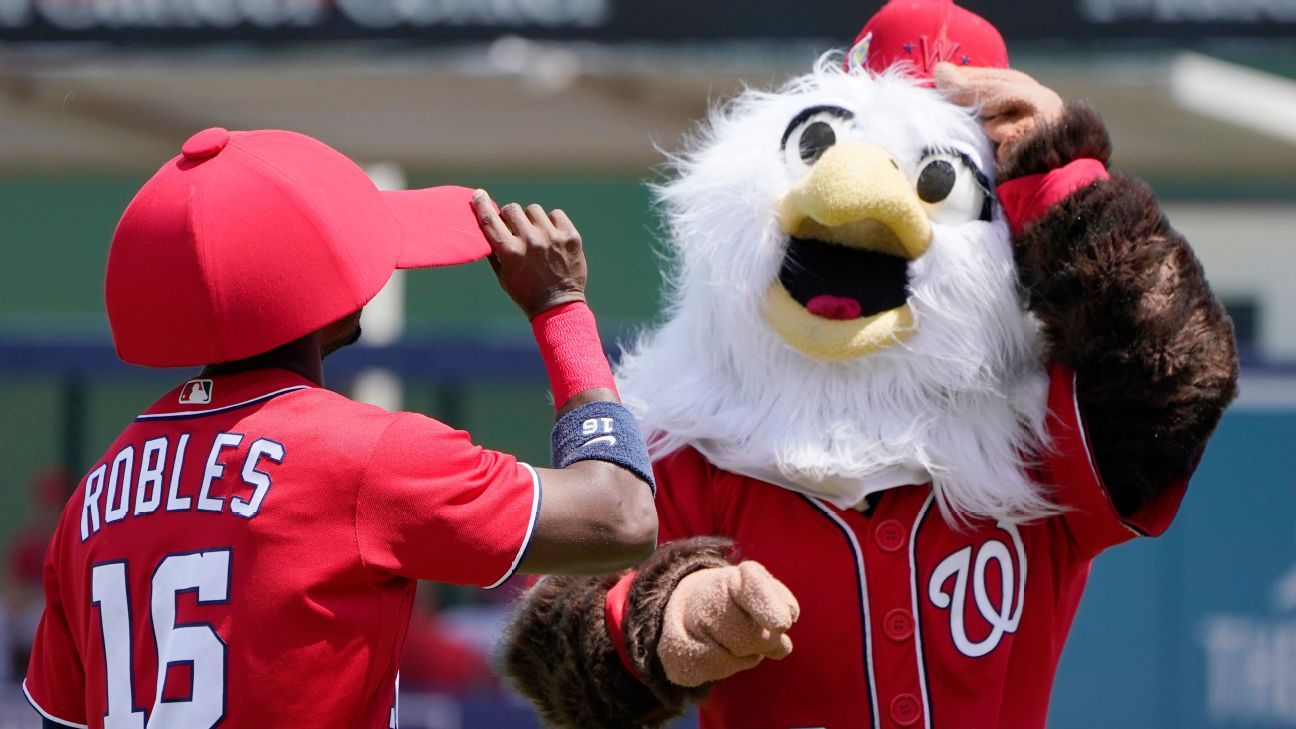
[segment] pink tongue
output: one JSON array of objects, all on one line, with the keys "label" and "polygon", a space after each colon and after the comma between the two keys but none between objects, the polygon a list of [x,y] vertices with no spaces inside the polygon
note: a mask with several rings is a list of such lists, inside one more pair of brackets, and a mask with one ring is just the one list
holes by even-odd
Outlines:
[{"label": "pink tongue", "polygon": [[859,318],[862,312],[862,308],[859,302],[853,299],[828,295],[820,295],[811,299],[806,306],[807,310],[819,317],[832,320],[849,320]]}]

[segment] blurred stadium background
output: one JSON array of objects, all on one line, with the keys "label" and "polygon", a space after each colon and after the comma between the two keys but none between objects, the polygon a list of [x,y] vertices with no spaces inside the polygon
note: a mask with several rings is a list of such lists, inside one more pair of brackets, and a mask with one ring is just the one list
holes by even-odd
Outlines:
[{"label": "blurred stadium background", "polygon": [[[488,188],[497,199],[565,207],[584,232],[592,273],[590,296],[610,343],[631,334],[658,312],[658,227],[646,182],[661,178],[662,149],[672,151],[712,102],[747,84],[769,85],[806,70],[823,49],[846,46],[881,0],[700,2],[696,0],[0,0],[0,543],[5,549],[0,624],[0,729],[37,725],[17,688],[39,605],[39,566],[46,538],[73,481],[131,416],[186,373],[132,369],[114,360],[102,308],[102,273],[112,226],[134,191],[191,133],[205,127],[296,129],[320,137],[370,167],[387,187],[454,183]],[[1242,394],[1208,453],[1179,522],[1164,540],[1126,547],[1100,559],[1058,677],[1051,727],[1296,727],[1296,244],[1296,0],[966,0],[1005,31],[1017,65],[1069,97],[1089,98],[1104,112],[1117,143],[1117,167],[1148,179],[1166,201],[1171,220],[1194,242],[1216,287],[1232,310],[1247,359]],[[366,325],[366,344],[331,361],[330,385],[466,427],[482,442],[545,463],[551,410],[526,326],[482,264],[469,270],[421,272],[397,279]],[[488,656],[510,593],[423,587],[404,669],[403,726],[427,729],[535,726],[528,711],[490,676]]]}]

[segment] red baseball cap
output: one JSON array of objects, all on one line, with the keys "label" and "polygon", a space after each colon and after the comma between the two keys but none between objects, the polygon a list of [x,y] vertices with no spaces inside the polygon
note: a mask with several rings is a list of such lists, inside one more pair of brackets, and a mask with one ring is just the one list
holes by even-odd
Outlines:
[{"label": "red baseball cap", "polygon": [[848,59],[848,66],[852,68],[864,67],[879,73],[899,63],[910,63],[916,76],[931,80],[936,64],[946,61],[959,65],[992,68],[1008,68],[1008,55],[1006,45],[1000,33],[990,22],[949,0],[890,0],[865,26],[858,36]]},{"label": "red baseball cap", "polygon": [[195,135],[137,193],[118,224],[109,253],[106,278],[106,305],[117,353],[126,362],[157,367],[181,367],[234,361],[262,353],[306,335],[359,310],[382,288],[395,269],[456,265],[482,259],[491,251],[470,207],[472,190],[458,186],[406,191],[380,191],[354,162],[316,139],[297,133],[277,130],[234,132],[212,127]]}]

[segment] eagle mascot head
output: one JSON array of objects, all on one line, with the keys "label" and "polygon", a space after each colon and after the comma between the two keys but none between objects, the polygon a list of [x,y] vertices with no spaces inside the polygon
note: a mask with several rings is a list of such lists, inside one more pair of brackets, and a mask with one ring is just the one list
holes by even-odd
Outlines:
[{"label": "eagle mascot head", "polygon": [[994,198],[994,152],[974,109],[952,104],[931,83],[936,63],[1006,68],[1007,54],[1002,38],[989,23],[948,0],[894,0],[870,21],[845,59],[833,53],[774,92],[749,89],[714,111],[687,151],[674,159],[675,175],[656,190],[669,228],[666,320],[631,344],[617,371],[622,394],[646,428],[655,457],[691,445],[719,467],[825,499],[841,508],[860,508],[871,494],[897,485],[931,483],[946,519],[981,517],[1019,523],[1052,513],[1050,500],[1024,468],[1047,447],[1044,434],[1046,379],[1039,328],[1027,311],[1015,267],[1008,225]]}]

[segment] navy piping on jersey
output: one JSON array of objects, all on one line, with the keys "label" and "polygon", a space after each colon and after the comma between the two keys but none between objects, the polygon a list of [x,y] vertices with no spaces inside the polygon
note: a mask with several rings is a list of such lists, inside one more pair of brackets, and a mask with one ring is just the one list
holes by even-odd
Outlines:
[{"label": "navy piping on jersey", "polygon": [[522,543],[509,569],[496,581],[483,589],[491,590],[501,586],[515,574],[520,566],[530,546],[538,520],[542,503],[542,483],[538,472],[529,464],[518,462],[531,474],[533,485],[533,502],[530,517]]},{"label": "navy piping on jersey", "polygon": [[919,573],[916,552],[916,546],[920,530],[926,519],[935,500],[934,490],[928,496],[915,521],[911,535],[909,548],[911,579],[912,605],[914,625],[914,640],[921,693],[924,709],[924,728],[929,729],[934,725],[929,694],[928,673],[922,640],[921,608],[917,577]]},{"label": "navy piping on jersey", "polygon": [[135,422],[170,419],[187,419],[207,416],[222,413],[260,403],[287,393],[310,388],[306,385],[299,385],[281,389],[258,397],[235,404],[207,410],[175,413],[142,414],[136,417]]},{"label": "navy piping on jersey", "polygon": [[827,506],[815,499],[803,494],[798,494],[812,506],[827,517],[844,535],[855,559],[857,572],[857,590],[861,607],[862,631],[861,635],[864,647],[864,662],[871,706],[872,729],[880,729],[880,714],[876,688],[873,676],[872,641],[871,624],[869,612],[867,585],[863,552],[857,537],[847,524]]}]

